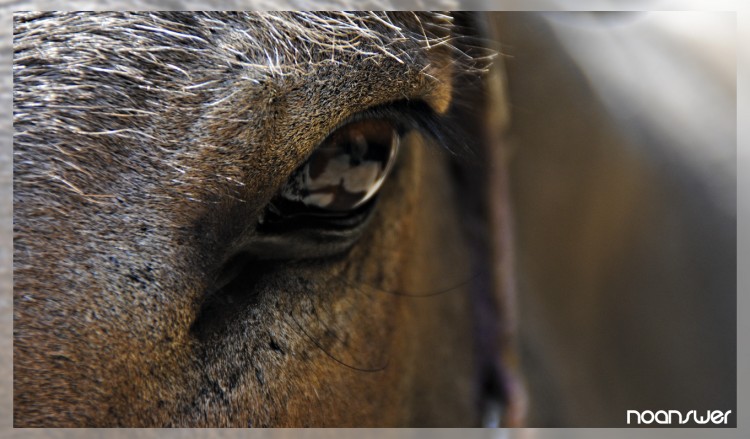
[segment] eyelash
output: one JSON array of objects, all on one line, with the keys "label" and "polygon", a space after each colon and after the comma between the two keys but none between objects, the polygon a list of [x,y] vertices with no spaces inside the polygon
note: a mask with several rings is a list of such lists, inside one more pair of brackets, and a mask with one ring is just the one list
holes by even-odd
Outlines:
[{"label": "eyelash", "polygon": [[456,155],[463,155],[468,149],[461,139],[466,138],[460,134],[460,129],[448,123],[449,117],[437,114],[428,104],[419,100],[403,100],[370,108],[347,119],[331,131],[332,134],[342,127],[354,122],[370,119],[386,119],[395,123],[399,131],[399,135],[403,135],[413,130],[417,130],[433,139],[440,148]]}]

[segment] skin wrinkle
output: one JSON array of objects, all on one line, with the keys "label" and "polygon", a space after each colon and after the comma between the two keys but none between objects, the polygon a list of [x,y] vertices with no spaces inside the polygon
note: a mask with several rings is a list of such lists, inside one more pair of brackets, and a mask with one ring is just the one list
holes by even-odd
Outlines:
[{"label": "skin wrinkle", "polygon": [[[423,374],[426,358],[451,363],[449,353],[427,356],[446,330],[457,340],[459,360],[452,371],[430,371],[434,386],[450,390],[456,374],[467,377],[473,369],[469,328],[460,321],[450,328],[421,315],[468,308],[460,292],[431,301],[422,307],[346,280],[359,278],[388,291],[405,289],[402,273],[421,269],[407,279],[417,291],[423,278],[455,269],[457,279],[465,268],[448,260],[417,264],[399,250],[405,244],[423,245],[443,224],[416,226],[419,198],[429,187],[445,187],[449,179],[440,155],[424,166],[422,146],[410,147],[399,172],[385,183],[373,222],[350,253],[337,259],[273,265],[248,264],[246,291],[225,297],[237,301],[232,312],[208,328],[194,328],[213,280],[231,255],[233,244],[254,234],[255,220],[289,176],[330,132],[354,114],[371,107],[400,100],[423,100],[439,113],[448,112],[456,76],[481,75],[490,59],[486,51],[467,56],[448,15],[436,13],[19,13],[14,15],[14,417],[15,426],[196,426],[407,425],[417,422],[457,425],[473,421],[472,395],[462,386],[444,408],[452,414],[436,415],[425,408],[406,407],[411,374]],[[445,224],[455,220],[448,189],[433,196],[447,206]],[[388,364],[378,375],[347,369],[328,357],[365,370]],[[455,237],[444,241],[447,254],[464,245]],[[356,401],[357,410],[342,413],[340,401]],[[300,333],[301,325],[316,342]]]}]

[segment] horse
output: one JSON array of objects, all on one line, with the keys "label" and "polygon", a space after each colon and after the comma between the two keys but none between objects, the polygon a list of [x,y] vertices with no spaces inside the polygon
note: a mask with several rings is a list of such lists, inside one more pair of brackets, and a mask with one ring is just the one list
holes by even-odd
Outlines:
[{"label": "horse", "polygon": [[92,12],[13,14],[14,173],[13,416],[15,427],[175,427],[438,426],[521,425],[525,408],[514,338],[512,256],[503,129],[507,119],[502,72],[496,63],[486,21],[479,14],[415,12],[257,12]]},{"label": "horse", "polygon": [[[14,15],[14,426],[580,426],[625,427],[630,410],[723,410],[736,425],[736,204],[734,200],[733,79],[717,79],[714,60],[731,56],[688,53],[679,42],[637,25],[643,14],[613,14],[600,23],[589,14],[457,13],[23,13]],[[682,87],[679,101],[669,102],[669,87]],[[621,30],[602,33],[602,22]]]}]

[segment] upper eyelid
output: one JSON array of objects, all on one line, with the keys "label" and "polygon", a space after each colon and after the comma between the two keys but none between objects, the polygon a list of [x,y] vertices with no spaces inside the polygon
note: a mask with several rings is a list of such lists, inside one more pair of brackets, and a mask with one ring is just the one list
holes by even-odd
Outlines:
[{"label": "upper eyelid", "polygon": [[407,125],[414,125],[418,118],[414,117],[416,112],[422,112],[420,119],[434,119],[436,121],[442,117],[434,111],[427,103],[421,100],[399,100],[367,108],[348,117],[331,129],[326,135],[318,144],[319,146],[334,133],[344,127],[352,123],[369,119],[386,119],[394,121],[401,128],[415,128]]},{"label": "upper eyelid", "polygon": [[425,134],[434,139],[439,147],[450,152],[455,152],[451,145],[458,142],[460,138],[456,129],[449,122],[449,115],[436,112],[430,104],[423,100],[402,100],[375,107],[358,114],[359,118],[350,119],[351,121],[360,120],[366,118],[385,118],[395,121],[402,135],[411,130],[419,130],[420,133]]}]

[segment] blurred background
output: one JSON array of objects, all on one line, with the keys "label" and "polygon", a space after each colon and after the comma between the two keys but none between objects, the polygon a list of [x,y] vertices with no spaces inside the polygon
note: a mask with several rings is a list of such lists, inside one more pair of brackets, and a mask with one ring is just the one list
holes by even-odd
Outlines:
[{"label": "blurred background", "polygon": [[542,427],[625,427],[627,410],[732,410],[729,426],[736,423],[737,260],[736,255],[736,17],[734,13],[694,12],[581,12],[529,13],[504,12],[491,15],[504,61],[511,114],[511,186],[515,215],[521,357],[529,395],[528,425]]}]

